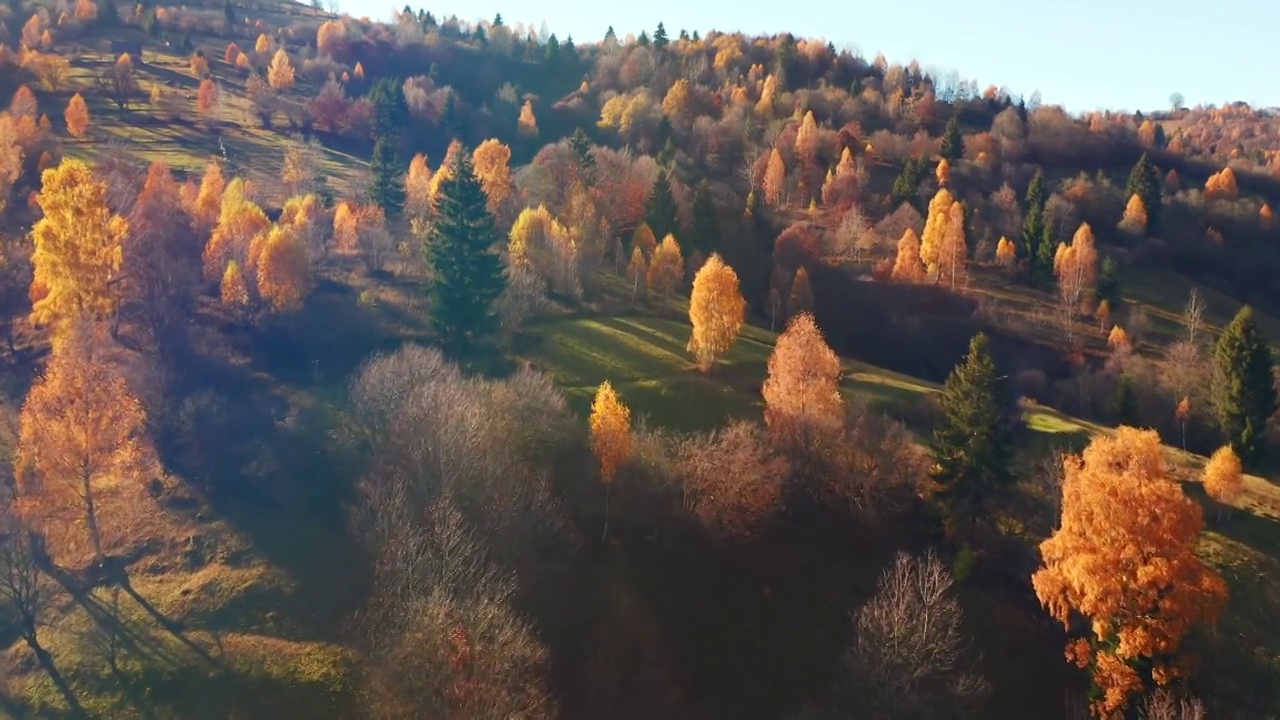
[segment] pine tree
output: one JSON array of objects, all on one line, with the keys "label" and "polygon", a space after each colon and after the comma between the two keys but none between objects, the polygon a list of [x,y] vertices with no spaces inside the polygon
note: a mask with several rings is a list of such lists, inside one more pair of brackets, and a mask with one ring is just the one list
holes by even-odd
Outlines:
[{"label": "pine tree", "polygon": [[1022,232],[1022,242],[1018,246],[1020,257],[1027,259],[1033,270],[1038,259],[1038,251],[1044,232],[1044,209],[1047,201],[1044,191],[1044,178],[1041,171],[1037,171],[1028,189],[1025,200],[1024,217]]},{"label": "pine tree", "polygon": [[952,163],[957,162],[963,155],[963,142],[957,117],[953,116],[947,124],[941,143],[940,156]]},{"label": "pine tree", "polygon": [[1132,170],[1126,188],[1125,196],[1131,196],[1137,194],[1142,200],[1147,212],[1149,229],[1154,232],[1158,229],[1163,200],[1156,168],[1151,162],[1148,155],[1144,153]]},{"label": "pine tree", "polygon": [[472,168],[469,153],[459,152],[455,156],[447,178],[442,184],[435,204],[436,220],[432,225],[425,246],[425,257],[434,277],[427,291],[432,303],[431,324],[446,347],[455,352],[463,352],[480,343],[495,329],[497,319],[492,305],[505,289],[506,283],[502,261],[495,248],[500,239],[482,187]]},{"label": "pine tree", "polygon": [[664,237],[669,234],[680,234],[677,208],[666,169],[660,168],[645,209],[644,219],[656,237]]},{"label": "pine tree", "polygon": [[370,195],[373,202],[380,206],[388,219],[393,219],[399,217],[404,207],[406,196],[402,169],[397,157],[393,141],[388,137],[379,137],[375,145],[370,166],[374,178],[370,190]]},{"label": "pine tree", "polygon": [[1256,461],[1264,448],[1264,437],[1267,421],[1277,409],[1277,397],[1272,374],[1272,359],[1269,344],[1256,324],[1252,308],[1244,305],[1223,333],[1213,355],[1223,382],[1218,390],[1221,426],[1229,442],[1238,455],[1247,462]]},{"label": "pine tree", "polygon": [[717,211],[711,193],[709,185],[704,181],[699,186],[696,194],[692,210],[692,218],[691,239],[693,247],[706,255],[719,250],[719,232]]},{"label": "pine tree", "polygon": [[1014,480],[1009,468],[1012,457],[1012,441],[1009,424],[999,400],[994,362],[989,352],[987,337],[979,332],[971,341],[967,357],[948,377],[940,401],[943,421],[934,432],[932,446],[936,464],[931,476],[941,485],[941,497],[949,517],[955,520],[971,520],[977,516],[986,498],[1008,487]]},{"label": "pine tree", "polygon": [[379,79],[368,93],[367,99],[374,106],[375,116],[374,130],[376,138],[397,138],[402,128],[406,126],[408,121],[408,111],[400,83],[390,76]]},{"label": "pine tree", "polygon": [[917,157],[911,157],[906,160],[900,174],[895,180],[891,190],[891,202],[896,205],[904,201],[912,201],[916,199],[919,193],[919,186],[926,170],[923,158]]},{"label": "pine tree", "polygon": [[666,47],[669,41],[668,35],[662,22],[659,23],[653,36],[653,43],[654,47],[660,50]]},{"label": "pine tree", "polygon": [[1115,309],[1120,303],[1120,284],[1116,264],[1112,258],[1108,257],[1103,259],[1096,285],[1096,292],[1099,299],[1107,301],[1111,309]]},{"label": "pine tree", "polygon": [[590,141],[582,127],[578,127],[570,138],[570,146],[575,154],[580,174],[587,180],[591,179],[595,164],[595,160]]},{"label": "pine tree", "polygon": [[1126,372],[1119,377],[1114,393],[1113,402],[1115,416],[1118,424],[1133,427],[1141,424],[1138,408],[1136,392],[1133,377]]}]

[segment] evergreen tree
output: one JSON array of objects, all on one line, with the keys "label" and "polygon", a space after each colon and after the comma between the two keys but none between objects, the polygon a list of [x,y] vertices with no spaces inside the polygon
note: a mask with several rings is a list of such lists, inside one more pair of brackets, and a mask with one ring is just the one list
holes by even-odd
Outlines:
[{"label": "evergreen tree", "polygon": [[789,74],[797,45],[794,36],[789,33],[784,33],[780,39],[775,54],[773,72],[775,76],[777,89],[779,93],[787,91],[790,87],[789,82]]},{"label": "evergreen tree", "polygon": [[1232,447],[1241,458],[1247,461],[1257,461],[1264,448],[1264,434],[1268,420],[1277,408],[1277,398],[1272,371],[1272,359],[1269,344],[1256,324],[1252,308],[1244,305],[1221,336],[1213,353],[1222,385],[1217,389],[1221,427]]},{"label": "evergreen tree", "polygon": [[637,39],[637,44],[643,47],[649,46],[650,40],[646,32],[642,30],[640,35]]},{"label": "evergreen tree", "polygon": [[370,166],[373,176],[370,192],[371,199],[382,208],[388,220],[396,219],[402,213],[405,201],[404,171],[397,156],[394,142],[388,137],[379,137],[375,145]]},{"label": "evergreen tree", "polygon": [[503,27],[503,20],[500,12],[496,13],[495,17],[492,23],[492,27]]},{"label": "evergreen tree", "polygon": [[1114,411],[1118,424],[1135,427],[1141,424],[1133,378],[1129,373],[1124,373],[1118,379],[1113,398]]},{"label": "evergreen tree", "polygon": [[445,347],[455,353],[462,353],[483,343],[496,329],[497,319],[493,304],[506,287],[503,263],[497,249],[500,238],[483,189],[473,170],[469,151],[456,154],[448,179],[441,184],[436,205],[436,220],[432,224],[423,250],[432,278],[427,293],[431,301],[430,322]]},{"label": "evergreen tree", "polygon": [[1054,265],[1058,244],[1054,227],[1044,223],[1041,239],[1037,247],[1037,253],[1032,268],[1034,282],[1041,285],[1046,285],[1053,282],[1054,274]]},{"label": "evergreen tree", "polygon": [[586,178],[590,178],[595,166],[595,160],[590,141],[585,131],[580,125],[570,138],[570,146],[575,155],[580,173]]},{"label": "evergreen tree", "polygon": [[679,223],[677,206],[670,185],[667,171],[665,167],[660,167],[657,178],[651,191],[644,214],[644,219],[659,241],[668,234],[674,234],[679,235]]},{"label": "evergreen tree", "polygon": [[376,82],[369,92],[367,98],[374,108],[375,114],[375,138],[397,138],[400,130],[408,124],[408,111],[400,83],[393,77],[383,77]]},{"label": "evergreen tree", "polygon": [[617,40],[616,34],[614,28],[610,25],[607,29],[606,33],[603,40],[607,43],[612,39],[615,43]]},{"label": "evergreen tree", "polygon": [[1039,255],[1038,248],[1045,234],[1044,209],[1047,201],[1044,190],[1044,180],[1043,173],[1038,170],[1029,186],[1025,199],[1024,218],[1022,232],[1022,242],[1018,247],[1019,255],[1028,261],[1034,277]]},{"label": "evergreen tree", "polygon": [[1167,148],[1168,143],[1168,139],[1162,124],[1155,124],[1154,143],[1157,148],[1162,149]]},{"label": "evergreen tree", "polygon": [[559,71],[561,64],[561,59],[560,44],[554,32],[549,38],[546,45],[544,61],[546,65],[548,73],[554,76]]},{"label": "evergreen tree", "polygon": [[694,30],[691,37],[694,42],[700,42],[700,38],[698,30]]},{"label": "evergreen tree", "polygon": [[1096,292],[1099,299],[1108,301],[1109,307],[1113,309],[1117,308],[1121,300],[1120,283],[1116,264],[1112,258],[1108,257],[1102,261],[1096,285]]},{"label": "evergreen tree", "polygon": [[660,50],[666,47],[669,41],[668,36],[663,23],[660,21],[653,36],[653,43],[654,47]]},{"label": "evergreen tree", "polygon": [[719,225],[717,212],[709,185],[705,180],[698,187],[692,209],[691,245],[706,256],[719,250]]},{"label": "evergreen tree", "polygon": [[990,355],[986,336],[979,332],[971,341],[967,357],[948,377],[940,401],[943,417],[940,426],[934,431],[932,446],[935,462],[932,478],[941,485],[940,496],[948,516],[954,521],[973,520],[982,509],[986,498],[1008,487],[1015,480],[1010,470],[1013,449],[1010,425],[998,396],[994,361]]},{"label": "evergreen tree", "polygon": [[918,199],[919,187],[926,171],[925,163],[922,157],[912,156],[905,161],[901,172],[895,180],[891,190],[892,203],[896,205],[904,201],[914,202]]},{"label": "evergreen tree", "polygon": [[941,157],[946,159],[953,164],[963,156],[963,141],[957,117],[953,116],[947,123],[941,144],[940,153]]},{"label": "evergreen tree", "polygon": [[1151,232],[1157,229],[1163,201],[1157,170],[1145,152],[1132,170],[1127,183],[1125,195],[1126,199],[1137,193],[1146,207],[1148,217],[1148,228]]}]

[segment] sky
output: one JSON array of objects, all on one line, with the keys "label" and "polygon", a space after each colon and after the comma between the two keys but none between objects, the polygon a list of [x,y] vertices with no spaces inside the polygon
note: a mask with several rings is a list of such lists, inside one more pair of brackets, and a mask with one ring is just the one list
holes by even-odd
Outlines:
[{"label": "sky", "polygon": [[[723,2],[680,0],[512,2],[508,0],[442,0],[423,7],[439,17],[455,14],[462,20],[492,19],[499,11],[509,26],[520,20],[537,28],[543,21],[562,40],[571,34],[577,42],[599,40],[611,24],[620,38],[664,24],[673,39],[680,29],[771,34],[786,31],[800,37],[819,37],[871,59],[881,51],[891,63],[917,60],[923,68],[958,72],[962,79],[976,79],[982,88],[992,83],[1028,97],[1038,89],[1045,104],[1059,104],[1074,113],[1103,109],[1148,111],[1168,108],[1171,93],[1183,93],[1187,105],[1244,101],[1256,107],[1280,106],[1280,85],[1273,81],[1280,57],[1272,50],[1280,20],[1280,3],[1273,0],[1018,0],[807,0],[801,3],[758,0]],[[340,12],[386,20],[394,10],[382,0],[339,0]]]}]

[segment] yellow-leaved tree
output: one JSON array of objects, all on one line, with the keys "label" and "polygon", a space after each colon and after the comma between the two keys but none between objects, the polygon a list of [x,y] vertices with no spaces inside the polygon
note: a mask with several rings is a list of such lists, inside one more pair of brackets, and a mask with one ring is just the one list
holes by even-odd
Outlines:
[{"label": "yellow-leaved tree", "polygon": [[899,241],[897,247],[897,253],[891,275],[891,279],[897,282],[916,283],[923,282],[927,271],[921,259],[921,242],[917,234],[912,228],[908,227]]},{"label": "yellow-leaved tree", "polygon": [[206,280],[213,283],[221,277],[229,260],[235,259],[252,272],[253,268],[249,267],[247,261],[252,240],[270,227],[270,222],[261,208],[247,197],[244,181],[237,177],[228,184],[223,195],[217,224],[203,253],[203,266]]},{"label": "yellow-leaved tree", "polygon": [[738,336],[744,321],[746,303],[741,294],[738,277],[732,267],[725,263],[718,254],[713,253],[702,266],[694,277],[689,307],[689,317],[693,330],[686,350],[693,354],[701,371],[708,372],[716,360],[730,349]]},{"label": "yellow-leaved tree", "polygon": [[80,160],[69,158],[42,173],[42,188],[36,199],[44,215],[31,229],[34,240],[31,320],[35,324],[53,326],[55,350],[65,334],[78,320],[106,320],[114,317],[118,304],[117,286],[123,254],[123,243],[128,231],[128,222],[108,208],[106,183],[96,178],[88,166]]},{"label": "yellow-leaved tree", "polygon": [[632,435],[629,409],[606,380],[601,383],[594,397],[590,419],[590,430],[592,447],[600,465],[601,475],[606,491],[606,512],[603,537],[607,539],[610,507],[610,490],[617,471],[632,458]]},{"label": "yellow-leaved tree", "polygon": [[1203,486],[1207,495],[1215,501],[1224,505],[1230,505],[1238,500],[1243,491],[1243,470],[1241,460],[1229,444],[1214,452],[1206,464],[1203,473]]},{"label": "yellow-leaved tree", "polygon": [[80,93],[76,93],[71,98],[64,112],[64,117],[69,134],[78,139],[83,139],[91,124],[90,114],[86,104]]},{"label": "yellow-leaved tree", "polygon": [[473,166],[476,177],[480,180],[487,197],[490,211],[496,215],[512,192],[512,181],[509,165],[511,154],[511,148],[495,139],[491,138],[480,143],[473,152]]},{"label": "yellow-leaved tree", "polygon": [[273,312],[291,312],[300,309],[311,285],[311,273],[307,250],[297,229],[289,225],[277,224],[267,233],[265,244],[257,261],[256,275],[258,292],[263,301],[269,303]]},{"label": "yellow-leaved tree", "polygon": [[643,252],[639,246],[634,246],[627,270],[627,276],[633,285],[633,293],[632,297],[633,301],[637,299],[639,288],[646,285],[642,282],[646,279],[648,270],[648,262]]},{"label": "yellow-leaved tree", "polygon": [[1148,222],[1148,212],[1140,194],[1134,192],[1127,203],[1121,220],[1118,226],[1120,230],[1133,235],[1142,235],[1146,230]]},{"label": "yellow-leaved tree", "polygon": [[947,231],[951,218],[950,209],[956,202],[953,196],[947,189],[943,188],[938,191],[930,202],[926,223],[921,240],[921,260],[927,268],[927,272],[937,277],[939,255],[946,240]]},{"label": "yellow-leaved tree", "polygon": [[646,262],[651,261],[654,252],[657,246],[657,240],[648,224],[642,221],[636,228],[632,236],[632,245],[633,249],[639,249],[643,254]]},{"label": "yellow-leaved tree", "polygon": [[247,284],[239,265],[236,261],[232,260],[227,265],[223,273],[220,284],[220,299],[223,304],[238,310],[243,310],[247,308],[250,302]]},{"label": "yellow-leaved tree", "polygon": [[1016,262],[1016,246],[1009,240],[1006,237],[1002,236],[997,244],[995,256],[998,263],[1003,266],[1008,267],[1012,267]]},{"label": "yellow-leaved tree", "polygon": [[44,373],[31,389],[22,408],[16,473],[19,507],[35,526],[46,532],[55,559],[81,561],[88,552],[94,560],[101,559],[110,543],[103,526],[111,523],[115,512],[125,513],[146,499],[145,484],[156,478],[160,465],[146,434],[146,417],[142,405],[107,354],[109,340],[81,323],[68,333],[66,341],[55,351]]},{"label": "yellow-leaved tree", "polygon": [[293,86],[295,78],[295,72],[287,54],[282,46],[275,54],[268,68],[267,77],[270,87],[276,90],[284,90]]},{"label": "yellow-leaved tree", "polygon": [[431,186],[432,172],[428,164],[428,157],[422,153],[418,153],[411,159],[405,182],[405,211],[411,217],[422,217],[429,214],[431,205]]},{"label": "yellow-leaved tree", "polygon": [[826,342],[811,314],[802,313],[791,319],[786,329],[778,338],[767,365],[768,376],[761,390],[766,404],[764,415],[766,426],[773,441],[776,445],[806,444],[816,436],[828,436],[838,430],[843,422],[843,401],[839,391],[841,368],[838,358]]},{"label": "yellow-leaved tree", "polygon": [[1031,577],[1034,590],[1049,614],[1070,632],[1081,615],[1089,621],[1089,633],[1068,643],[1065,656],[1080,667],[1090,667],[1101,695],[1093,705],[1098,717],[1117,718],[1148,680],[1160,687],[1188,675],[1187,658],[1179,651],[1183,640],[1196,625],[1213,622],[1226,601],[1227,589],[1221,577],[1196,556],[1195,548],[1204,524],[1200,505],[1188,497],[1166,470],[1163,448],[1156,432],[1121,426],[1114,435],[1097,435],[1081,455],[1065,458],[1061,527],[1040,546],[1044,566]]},{"label": "yellow-leaved tree", "polygon": [[215,159],[210,159],[202,176],[200,186],[193,205],[189,210],[193,217],[197,231],[202,234],[211,232],[218,220],[223,196],[226,186],[219,162]]},{"label": "yellow-leaved tree", "polygon": [[938,163],[935,170],[935,176],[939,186],[944,187],[950,185],[951,173],[951,167],[949,162],[946,158],[942,158]]},{"label": "yellow-leaved tree", "polygon": [[[537,136],[538,132],[538,127],[531,100],[526,100],[520,111],[517,122],[519,135],[524,138],[532,138]],[[448,166],[447,162],[442,167]]]},{"label": "yellow-leaved tree", "polygon": [[947,281],[953,291],[958,287],[968,283],[968,247],[966,235],[964,206],[956,201],[950,207],[941,245],[938,249],[936,261],[936,280]]},{"label": "yellow-leaved tree", "polygon": [[681,248],[674,235],[668,234],[654,251],[648,270],[647,281],[650,293],[666,297],[673,293],[679,285],[684,275],[684,261]]},{"label": "yellow-leaved tree", "polygon": [[778,150],[774,148],[771,153],[767,163],[762,184],[766,202],[774,207],[780,205],[783,200],[786,189],[786,169],[784,161]]}]

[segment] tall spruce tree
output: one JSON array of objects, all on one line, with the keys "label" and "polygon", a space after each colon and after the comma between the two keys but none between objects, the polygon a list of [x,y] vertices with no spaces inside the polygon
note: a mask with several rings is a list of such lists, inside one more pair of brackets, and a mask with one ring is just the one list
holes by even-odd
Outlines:
[{"label": "tall spruce tree", "polygon": [[1022,242],[1017,249],[1020,256],[1028,261],[1034,277],[1035,266],[1038,261],[1038,251],[1045,232],[1044,211],[1047,200],[1044,187],[1045,183],[1043,173],[1038,169],[1028,188],[1024,203],[1024,218],[1022,232]]},{"label": "tall spruce tree", "polygon": [[406,194],[404,183],[404,170],[398,158],[394,142],[390,137],[382,136],[376,141],[370,165],[373,178],[369,196],[383,210],[387,220],[393,220],[399,217],[403,210]]},{"label": "tall spruce tree", "polygon": [[904,201],[913,202],[918,201],[919,187],[926,170],[926,166],[922,157],[914,156],[907,158],[899,175],[895,180],[891,189],[891,199],[893,204],[897,205]]},{"label": "tall spruce tree", "polygon": [[705,180],[698,187],[692,209],[692,226],[690,230],[691,244],[705,256],[719,250],[719,226],[717,212],[709,185]]},{"label": "tall spruce tree", "polygon": [[1269,344],[1256,324],[1252,308],[1244,305],[1222,334],[1215,348],[1214,357],[1221,380],[1217,393],[1221,427],[1232,447],[1241,458],[1255,463],[1264,450],[1265,431],[1268,420],[1277,411],[1277,396],[1272,373],[1273,363]]},{"label": "tall spruce tree", "polygon": [[589,180],[595,165],[595,159],[589,138],[580,125],[570,137],[569,141],[577,162],[579,173]]},{"label": "tall spruce tree", "polygon": [[1157,170],[1145,152],[1131,171],[1126,188],[1125,197],[1132,197],[1135,193],[1141,198],[1147,211],[1148,223],[1148,228],[1153,231],[1157,229],[1162,208],[1162,195]]},{"label": "tall spruce tree", "polygon": [[940,401],[943,422],[934,430],[932,446],[935,462],[932,478],[942,486],[939,496],[949,517],[956,521],[973,520],[982,509],[986,499],[1011,485],[1014,479],[1010,469],[1013,448],[1010,426],[996,388],[996,371],[985,334],[979,333],[972,338],[966,359],[956,367],[946,381]]},{"label": "tall spruce tree", "polygon": [[665,167],[660,167],[645,209],[644,219],[659,242],[669,233],[679,234],[678,210],[671,188],[667,171]]},{"label": "tall spruce tree", "polygon": [[963,142],[957,117],[953,116],[947,123],[941,143],[940,156],[946,159],[951,163],[957,162],[963,155]]},{"label": "tall spruce tree", "polygon": [[408,108],[403,95],[401,83],[392,77],[383,77],[377,81],[368,93],[367,98],[374,108],[375,137],[398,139],[400,133],[408,124]]},{"label": "tall spruce tree", "polygon": [[660,21],[653,36],[653,43],[654,47],[660,50],[666,47],[669,41],[668,35],[663,23]]},{"label": "tall spruce tree", "polygon": [[498,249],[499,236],[483,187],[474,173],[469,151],[456,154],[450,176],[440,186],[436,207],[437,215],[425,241],[424,254],[433,279],[426,292],[431,301],[431,324],[446,349],[458,355],[485,343],[496,329],[497,319],[493,306],[507,285],[503,265]]}]

